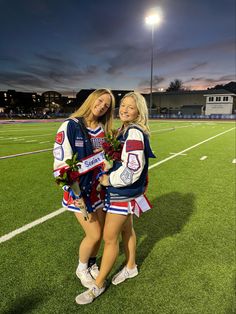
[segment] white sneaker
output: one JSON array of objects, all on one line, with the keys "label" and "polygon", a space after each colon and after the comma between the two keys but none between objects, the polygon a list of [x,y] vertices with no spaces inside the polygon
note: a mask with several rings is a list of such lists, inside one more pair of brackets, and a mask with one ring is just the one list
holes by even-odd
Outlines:
[{"label": "white sneaker", "polygon": [[89,269],[91,275],[95,280],[99,274],[99,270],[97,264],[96,263],[92,265]]},{"label": "white sneaker", "polygon": [[136,264],[135,268],[131,269],[127,269],[127,267],[126,266],[112,278],[112,284],[117,285],[123,282],[127,279],[132,278],[138,275],[138,271],[137,266]]},{"label": "white sneaker", "polygon": [[100,288],[94,284],[92,288],[78,295],[75,300],[77,304],[88,304],[93,302],[93,300],[103,293],[105,290],[105,285],[101,288]]},{"label": "white sneaker", "polygon": [[95,282],[89,271],[89,269],[86,269],[82,271],[79,270],[77,266],[76,273],[77,276],[80,280],[82,285],[87,288],[91,288],[94,284]]}]

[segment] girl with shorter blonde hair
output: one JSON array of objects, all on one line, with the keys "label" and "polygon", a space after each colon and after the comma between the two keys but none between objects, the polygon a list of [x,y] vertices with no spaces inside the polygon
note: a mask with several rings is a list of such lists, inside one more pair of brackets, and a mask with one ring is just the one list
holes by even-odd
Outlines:
[{"label": "girl with shorter blonde hair", "polygon": [[136,119],[131,123],[125,126],[123,126],[125,132],[126,128],[133,124],[138,126],[148,135],[150,135],[150,130],[148,124],[148,111],[146,101],[145,99],[140,93],[136,92],[129,92],[121,99],[121,103],[127,97],[132,97],[136,103],[137,109],[139,113]]}]

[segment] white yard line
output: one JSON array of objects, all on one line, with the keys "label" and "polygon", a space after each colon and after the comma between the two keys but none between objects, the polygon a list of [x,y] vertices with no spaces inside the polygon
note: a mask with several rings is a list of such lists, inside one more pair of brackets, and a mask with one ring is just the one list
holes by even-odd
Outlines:
[{"label": "white yard line", "polygon": [[[53,135],[50,133],[48,134],[32,135],[24,136],[20,136],[21,140],[22,138],[35,137],[40,137],[44,136]],[[10,137],[8,138],[4,137],[6,138],[1,138],[0,140],[4,140],[17,139],[17,137]]]},{"label": "white yard line", "polygon": [[153,133],[163,131],[173,130],[181,128],[190,127],[192,127],[192,125],[187,125],[187,126],[173,127],[164,129],[160,129],[152,131],[150,132]]},{"label": "white yard line", "polygon": [[15,157],[22,156],[26,155],[35,154],[48,151],[52,150],[54,148],[48,148],[50,149],[45,149],[29,152],[21,153],[12,155],[4,156],[0,157],[0,161],[2,159],[14,158]]},{"label": "white yard line", "polygon": [[17,229],[1,237],[0,238],[0,243],[2,243],[9,240],[18,234],[22,233],[34,227],[35,226],[40,224],[62,213],[68,209],[65,208],[61,208],[47,215],[32,222],[23,226],[23,227]]},{"label": "white yard line", "polygon": [[39,142],[39,144],[49,143],[51,141],[45,141],[43,142]]},{"label": "white yard line", "polygon": [[[171,152],[168,154],[173,155],[177,154],[178,153],[173,153]],[[183,156],[188,155],[184,153],[182,153],[184,154],[178,154]]]},{"label": "white yard line", "polygon": [[192,146],[183,150],[178,153],[174,154],[176,155],[171,155],[171,156],[164,159],[150,166],[149,169],[151,169],[169,160],[174,158],[179,155],[181,155],[181,154],[186,152],[207,142],[217,137],[222,135],[235,129],[235,127],[232,128],[226,131],[220,133],[207,139]]},{"label": "white yard line", "polygon": [[232,159],[234,160],[231,162],[236,164],[236,159]]},{"label": "white yard line", "polygon": [[[9,240],[19,234],[26,231],[31,228],[44,222],[66,211],[68,209],[64,208],[61,208],[49,214],[30,223],[7,234],[1,237],[0,238],[0,243],[2,243]],[[174,158],[183,153],[201,145],[204,143],[209,141],[230,131],[234,129],[235,129],[235,127],[228,130],[211,137],[186,149],[169,157],[162,160],[158,162],[153,165],[149,166],[149,170],[169,160]]]},{"label": "white yard line", "polygon": [[202,156],[200,159],[201,161],[207,159],[209,157],[207,156]]}]

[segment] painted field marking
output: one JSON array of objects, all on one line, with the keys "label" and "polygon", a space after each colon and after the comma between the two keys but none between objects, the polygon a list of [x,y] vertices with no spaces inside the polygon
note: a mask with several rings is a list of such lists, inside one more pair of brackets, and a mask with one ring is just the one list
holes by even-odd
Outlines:
[{"label": "painted field marking", "polygon": [[35,154],[48,151],[53,150],[53,148],[48,148],[50,149],[45,149],[29,152],[21,153],[12,155],[4,156],[0,157],[0,161],[2,159],[5,159],[17,157],[26,155]]},{"label": "painted field marking", "polygon": [[[176,155],[178,153],[173,153],[171,152],[168,154],[172,155]],[[180,154],[178,155],[184,156],[188,154],[182,153],[184,154]]]},{"label": "painted field marking", "polygon": [[43,142],[39,142],[39,144],[49,143],[51,141],[45,141]]},{"label": "painted field marking", "polygon": [[207,159],[209,157],[207,156],[202,156],[200,159],[201,161]]},{"label": "painted field marking", "polygon": [[232,159],[234,160],[231,162],[236,164],[236,159]]},{"label": "painted field marking", "polygon": [[192,127],[192,125],[187,125],[187,126],[173,127],[164,129],[160,129],[152,131],[150,132],[153,133],[163,131],[173,130],[181,128],[190,127]]},{"label": "painted field marking", "polygon": [[27,141],[26,142],[26,143],[37,142],[37,140],[29,140]]},{"label": "painted field marking", "polygon": [[[31,228],[48,220],[68,210],[65,208],[61,208],[49,214],[30,223],[7,234],[1,237],[0,238],[0,243],[2,243],[9,240],[19,234],[26,231]],[[234,129],[235,129],[235,127],[228,130],[218,134],[205,140],[190,147],[176,154],[162,160],[158,162],[153,165],[149,166],[149,170],[169,160],[174,158],[184,152],[192,149],[204,143],[224,134]]]},{"label": "painted field marking", "polygon": [[165,162],[174,158],[179,155],[188,151],[205,143],[217,137],[222,135],[235,129],[236,127],[234,127],[226,131],[220,133],[207,139],[192,146],[183,150],[178,153],[174,154],[176,155],[171,155],[171,156],[164,159],[150,166],[149,169],[151,169]]},{"label": "painted field marking", "polygon": [[[36,137],[40,137],[44,136],[53,135],[51,133],[49,134],[45,134],[31,135],[21,136],[20,138]],[[0,140],[4,140],[17,139],[17,137],[12,137],[8,138],[4,137],[6,138],[1,138]]]},{"label": "painted field marking", "polygon": [[68,209],[65,208],[61,208],[47,215],[32,222],[23,226],[23,227],[17,229],[1,237],[0,238],[0,243],[2,243],[9,240],[18,234],[22,233],[32,228],[37,225],[42,223],[64,212]]}]

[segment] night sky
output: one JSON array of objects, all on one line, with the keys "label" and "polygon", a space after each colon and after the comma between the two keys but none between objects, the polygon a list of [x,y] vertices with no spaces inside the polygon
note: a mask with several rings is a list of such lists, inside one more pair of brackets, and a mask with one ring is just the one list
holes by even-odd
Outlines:
[{"label": "night sky", "polygon": [[203,89],[236,80],[235,75],[235,0],[163,0],[156,1],[144,0],[0,0],[0,90],[14,89],[18,91],[41,92],[48,90],[55,90],[60,92],[64,95],[72,95],[82,89],[107,87],[113,89],[136,90],[148,93],[150,84],[151,34],[151,27],[145,24],[145,17],[150,9],[158,7],[162,15],[162,22],[155,28],[154,47],[154,58],[153,89],[168,88],[170,81],[177,78],[182,80],[185,87],[192,89]]}]

